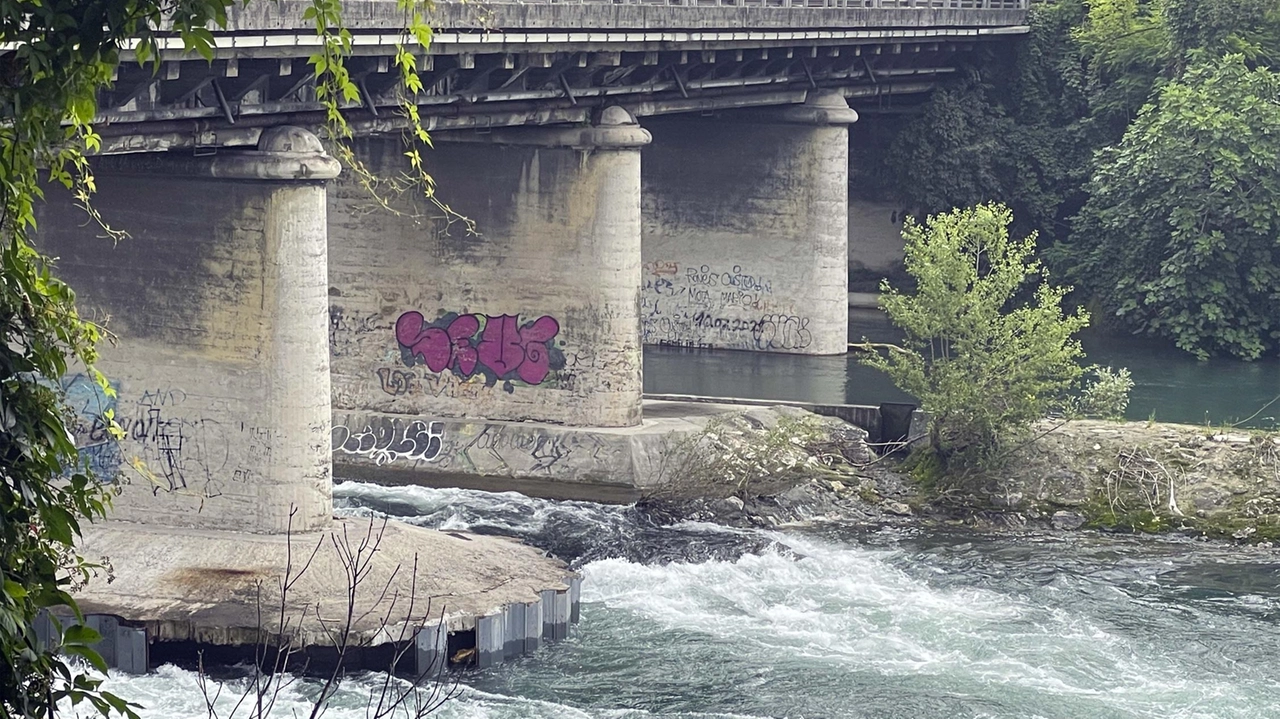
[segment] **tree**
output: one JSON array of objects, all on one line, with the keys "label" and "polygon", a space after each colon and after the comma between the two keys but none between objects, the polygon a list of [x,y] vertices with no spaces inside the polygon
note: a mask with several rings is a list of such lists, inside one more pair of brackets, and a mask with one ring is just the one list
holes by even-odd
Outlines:
[{"label": "tree", "polygon": [[1280,347],[1280,74],[1265,68],[1250,69],[1242,55],[1219,58],[1203,57],[1179,80],[1166,85],[1141,114],[1120,143],[1103,151],[1088,189],[1091,197],[1079,216],[1075,238],[1084,257],[1073,274],[1098,296],[1104,307],[1138,332],[1170,338],[1181,348],[1203,357],[1221,353],[1251,360]]},{"label": "tree", "polygon": [[[866,363],[887,373],[901,389],[919,398],[929,414],[932,450],[946,469],[961,470],[987,467],[1000,455],[1003,443],[1057,406],[1067,405],[1070,392],[1082,375],[1080,343],[1072,336],[1089,324],[1085,311],[1065,316],[1060,305],[1066,289],[1050,285],[1039,262],[1033,259],[1035,234],[1017,241],[1009,236],[1012,213],[1003,205],[991,203],[929,217],[923,226],[909,219],[904,230],[907,272],[916,280],[916,290],[908,295],[883,282],[881,305],[892,321],[906,333],[902,346],[866,358]],[[1041,283],[1028,291],[1028,283],[1039,274]]]},{"label": "tree", "polygon": [[[235,0],[14,0],[0,8],[0,197],[0,318],[5,338],[0,344],[0,718],[52,716],[59,702],[90,702],[99,713],[131,712],[125,702],[99,689],[99,683],[37,643],[32,626],[38,612],[61,607],[78,620],[61,633],[61,649],[101,667],[101,660],[90,648],[97,634],[85,626],[67,589],[93,569],[74,553],[81,522],[103,518],[110,508],[110,492],[81,464],[67,428],[71,420],[58,382],[70,365],[82,364],[108,395],[112,388],[93,368],[101,329],[77,315],[74,291],[52,275],[49,262],[33,245],[34,206],[43,196],[41,181],[59,182],[69,188],[91,217],[94,182],[86,156],[100,147],[92,126],[98,90],[109,83],[123,49],[133,43],[138,62],[157,61],[156,40],[161,34],[181,37],[187,49],[211,59],[214,38],[208,27],[224,26]],[[350,135],[341,108],[358,102],[360,96],[343,63],[351,50],[351,36],[343,27],[341,0],[314,0],[306,13],[324,42],[310,61],[317,75],[317,95],[328,110],[330,138],[342,159],[354,160],[344,142]],[[422,89],[410,48],[431,40],[423,15],[430,4],[424,0],[396,0],[407,22],[394,60],[402,76],[402,107],[411,121],[407,154],[425,194],[433,196],[418,148],[427,139],[411,97]]]},{"label": "tree", "polygon": [[1106,143],[1089,117],[1088,78],[1072,31],[1087,16],[1083,0],[1034,5],[1029,20],[1032,30],[1025,41],[984,50],[974,63],[961,67],[960,79],[934,92],[918,114],[893,138],[883,160],[897,195],[910,207],[926,215],[972,205],[995,198],[1013,208],[1020,232],[1035,231],[1050,240],[1062,240],[1068,235],[1069,221],[1083,203],[1082,186],[1087,179],[1092,151]]}]

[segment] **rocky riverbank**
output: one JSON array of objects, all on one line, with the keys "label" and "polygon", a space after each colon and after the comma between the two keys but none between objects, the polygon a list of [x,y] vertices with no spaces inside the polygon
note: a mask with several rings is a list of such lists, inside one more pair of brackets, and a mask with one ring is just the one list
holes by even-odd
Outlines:
[{"label": "rocky riverbank", "polygon": [[1042,530],[1172,531],[1256,543],[1280,542],[1280,433],[1250,432],[1148,422],[1075,421],[1043,424],[1035,429],[1036,439],[1015,451],[1003,471],[957,481],[920,482],[897,457],[878,458],[868,449],[866,432],[837,420],[782,407],[754,410],[724,418],[676,452],[665,489],[644,499],[640,505],[658,520],[691,519],[752,528],[831,520],[877,525],[913,523],[959,524],[994,530]]}]

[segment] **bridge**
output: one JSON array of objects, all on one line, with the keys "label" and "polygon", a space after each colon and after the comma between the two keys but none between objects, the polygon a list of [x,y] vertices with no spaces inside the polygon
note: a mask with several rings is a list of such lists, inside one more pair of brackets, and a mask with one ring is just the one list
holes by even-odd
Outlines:
[{"label": "bridge", "polygon": [[[800,103],[809,89],[833,88],[858,103],[876,103],[888,95],[928,92],[940,76],[952,71],[956,57],[981,43],[1024,32],[1025,0],[749,0],[632,2],[441,3],[436,14],[442,27],[417,66],[425,92],[417,99],[428,129],[485,129],[490,127],[589,122],[596,107],[622,104],[638,117]],[[320,38],[300,19],[308,2],[291,1],[254,4],[233,14],[228,32],[218,34],[213,63],[183,53],[179,40],[161,41],[163,70],[122,63],[113,89],[101,97],[100,131],[108,140],[107,151],[150,151],[173,148],[254,145],[260,128],[281,124],[316,126],[324,121],[323,109],[314,99],[314,77],[305,59],[319,49]],[[394,91],[400,74],[391,61],[402,19],[388,0],[344,2],[353,35],[354,55],[348,65],[363,94],[363,107],[350,108],[352,121],[361,131],[376,133],[400,128]]]},{"label": "bridge", "polygon": [[[283,0],[240,8],[217,38],[213,62],[184,55],[176,39],[162,41],[159,71],[126,62],[100,100],[96,206],[107,222],[132,236],[114,246],[55,189],[40,214],[40,240],[91,315],[106,317],[119,342],[104,351],[101,367],[118,387],[113,398],[74,376],[63,379],[81,420],[76,435],[86,462],[121,485],[117,516],[160,525],[271,533],[328,526],[332,473],[414,481],[425,474],[570,482],[637,489],[656,476],[662,436],[676,425],[644,418],[641,391],[642,343],[814,354],[842,354],[846,347],[850,127],[859,115],[919,100],[969,53],[1027,32],[1025,0],[715,0],[441,3],[432,21],[441,28],[416,64],[425,92],[415,100],[437,147],[425,157],[453,216],[411,192],[371,196],[359,174],[344,171],[315,137],[324,120],[307,60],[319,41],[301,18],[305,2]],[[357,156],[381,178],[403,172],[392,56],[401,22],[390,0],[344,2],[355,49],[349,64],[363,101],[348,109]],[[101,430],[109,409],[127,431],[119,441]]]}]

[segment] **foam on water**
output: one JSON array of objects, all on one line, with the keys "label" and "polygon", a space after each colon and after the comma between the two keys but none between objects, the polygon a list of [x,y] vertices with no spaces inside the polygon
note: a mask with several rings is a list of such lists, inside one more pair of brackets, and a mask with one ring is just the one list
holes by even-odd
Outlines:
[{"label": "foam on water", "polygon": [[[705,525],[654,526],[632,508],[555,502],[463,491],[376,487],[346,483],[335,489],[349,513],[387,513],[429,526],[511,533],[577,561],[585,575],[582,622],[568,639],[501,667],[467,675],[463,693],[436,715],[448,719],[664,719],[677,717],[943,719],[962,717],[993,719],[1250,719],[1280,716],[1280,631],[1280,559],[1223,547],[1086,535],[984,539],[971,535],[822,532],[746,532]],[[114,689],[148,707],[147,717],[205,717],[204,705],[191,673],[168,667],[149,677],[112,677]],[[347,684],[328,717],[362,718],[372,679]],[[303,705],[311,684],[298,682],[275,712],[284,717]]]}]

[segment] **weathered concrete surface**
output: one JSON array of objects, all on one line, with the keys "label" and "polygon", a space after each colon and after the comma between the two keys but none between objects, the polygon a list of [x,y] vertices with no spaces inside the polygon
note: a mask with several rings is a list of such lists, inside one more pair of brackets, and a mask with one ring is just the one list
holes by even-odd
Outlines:
[{"label": "weathered concrete surface", "polygon": [[862,200],[851,198],[849,204],[848,268],[850,276],[850,289],[863,292],[877,292],[880,280],[886,277],[892,277],[903,273],[904,247],[902,232],[905,213],[896,203]]},{"label": "weathered concrete surface", "polygon": [[[741,411],[741,407],[710,403],[644,401],[644,419],[639,425],[622,428],[573,428],[539,423],[417,419],[377,413],[335,412],[334,445],[335,476],[384,483],[474,487],[493,490],[516,490],[535,495],[598,501],[633,501],[648,489],[669,480],[672,467],[664,465],[666,453],[683,438],[701,431],[713,417]],[[404,451],[412,446],[405,438],[425,427],[431,442],[429,451],[422,454]]]},{"label": "weathered concrete surface", "polygon": [[644,209],[642,318],[644,343],[688,347],[710,347],[810,354],[843,354],[847,349],[847,244],[848,122],[857,117],[838,96],[813,92],[807,104],[770,114],[762,113],[695,119],[653,119],[649,126],[656,140],[645,152],[643,172]]},{"label": "weathered concrete surface", "polygon": [[[110,614],[145,627],[151,640],[186,640],[223,645],[259,642],[259,622],[271,634],[281,620],[280,585],[288,566],[295,580],[286,597],[283,614],[296,629],[295,643],[333,645],[333,641],[316,616],[335,626],[347,614],[347,573],[331,540],[345,536],[353,550],[369,537],[380,538],[357,593],[353,641],[362,644],[409,640],[418,625],[437,625],[443,615],[451,632],[475,628],[476,618],[500,612],[505,605],[538,602],[542,591],[567,592],[572,574],[563,564],[513,540],[489,536],[437,532],[400,523],[337,518],[328,531],[267,535],[166,528],[111,521],[87,526],[79,550],[87,558],[108,557],[115,573],[114,582],[97,578],[75,596],[85,613]],[[306,559],[319,546],[309,566]],[[261,597],[262,617],[257,614]]]},{"label": "weathered concrete surface", "polygon": [[[324,181],[339,170],[314,137],[297,130],[264,131],[258,150],[223,152],[211,158],[160,155],[101,158],[95,166],[98,190],[93,202],[107,222],[131,235],[114,246],[64,192],[51,191],[49,201],[39,207],[39,248],[58,259],[56,272],[76,290],[81,313],[105,324],[117,341],[103,346],[99,368],[110,378],[116,397],[103,392],[82,373],[60,379],[78,419],[73,431],[83,459],[103,479],[119,485],[114,517],[164,525],[251,531],[284,531],[291,505],[298,508],[294,528],[314,529],[330,522],[329,369],[326,347],[327,287]],[[106,418],[113,414],[125,435],[117,440],[108,432]]]},{"label": "weathered concrete surface", "polygon": [[[399,215],[378,208],[354,178],[337,182],[330,192],[330,317],[328,343],[332,358],[334,414],[400,415],[407,423],[425,414],[435,419],[535,420],[569,425],[628,426],[640,421],[641,377],[637,300],[640,277],[640,145],[650,137],[619,109],[613,107],[606,124],[595,128],[536,128],[457,137],[470,142],[453,144],[445,132],[436,135],[429,168],[456,212],[474,222],[474,230],[456,217],[444,219],[437,207],[398,198]],[[374,172],[397,173],[403,161],[400,138],[362,140],[358,150]],[[412,451],[420,456],[429,449],[424,445]]]}]

